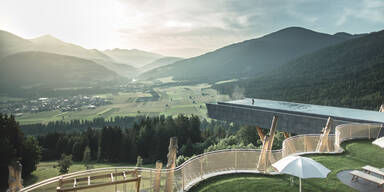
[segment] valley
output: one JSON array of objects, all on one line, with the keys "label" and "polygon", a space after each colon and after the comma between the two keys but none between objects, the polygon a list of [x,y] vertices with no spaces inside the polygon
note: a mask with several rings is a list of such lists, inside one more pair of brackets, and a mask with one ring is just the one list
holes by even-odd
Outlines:
[{"label": "valley", "polygon": [[377,176],[383,171],[384,120],[384,0],[342,1],[242,1],[224,0],[202,1],[153,0],[139,1],[106,0],[58,1],[28,1],[0,0],[0,157],[0,191],[14,192],[51,191],[140,191],[145,192],[232,191],[299,191],[354,191],[379,191],[375,183],[367,184],[363,180],[382,183]]},{"label": "valley", "polygon": [[208,84],[199,84],[195,85],[186,85],[150,88],[157,94],[155,99],[148,89],[143,89],[142,91],[126,92],[121,92],[102,94],[88,95],[108,101],[109,104],[98,106],[94,108],[90,108],[89,105],[85,105],[75,110],[63,111],[58,109],[40,112],[28,112],[16,117],[16,120],[20,122],[21,125],[39,123],[47,123],[51,121],[68,121],[77,119],[80,120],[92,120],[93,118],[102,117],[106,119],[117,116],[156,116],[160,115],[171,116],[176,116],[181,113],[189,115],[193,114],[206,119],[206,110],[205,103],[218,101],[229,100],[230,96],[220,94]]}]

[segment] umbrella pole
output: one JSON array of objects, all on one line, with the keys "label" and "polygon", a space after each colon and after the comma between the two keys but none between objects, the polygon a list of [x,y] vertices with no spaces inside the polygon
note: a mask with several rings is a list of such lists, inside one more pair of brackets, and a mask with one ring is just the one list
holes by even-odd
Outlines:
[{"label": "umbrella pole", "polygon": [[302,190],[301,187],[302,189],[301,184],[301,178],[299,176],[299,192],[302,192]]}]

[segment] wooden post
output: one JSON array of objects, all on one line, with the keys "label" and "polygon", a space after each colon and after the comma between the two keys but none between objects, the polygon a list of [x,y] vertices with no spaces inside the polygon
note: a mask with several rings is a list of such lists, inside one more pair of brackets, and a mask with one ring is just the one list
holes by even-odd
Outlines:
[{"label": "wooden post", "polygon": [[274,139],[275,132],[278,118],[277,116],[273,116],[272,124],[271,126],[269,136],[270,134],[271,142],[269,144],[269,150],[273,149],[272,148],[273,143]]},{"label": "wooden post", "polygon": [[327,121],[326,126],[323,128],[322,133],[320,136],[320,138],[317,146],[316,149],[317,152],[322,152],[324,148],[327,148],[327,151],[330,152],[330,148],[328,140],[328,136],[331,130],[332,126],[331,125],[333,120],[330,116]]},{"label": "wooden post", "polygon": [[237,158],[238,160],[238,156],[237,153],[239,152],[235,151],[235,169],[237,169],[238,165],[237,167],[238,161]]},{"label": "wooden post", "polygon": [[161,176],[162,162],[160,161],[156,161],[156,170],[155,177],[154,188],[154,192],[160,192],[160,186]]},{"label": "wooden post", "polygon": [[184,174],[184,169],[181,169],[182,183],[182,191],[184,191],[185,187]]},{"label": "wooden post", "polygon": [[172,192],[173,190],[174,171],[174,169],[176,166],[177,145],[177,138],[175,137],[171,137],[170,139],[169,152],[167,156],[168,158],[167,164],[166,168],[169,169],[167,176],[165,192]]},{"label": "wooden post", "polygon": [[17,192],[21,190],[23,186],[22,185],[23,180],[22,179],[21,175],[22,171],[22,166],[19,161],[17,161],[8,166],[9,174],[8,183],[9,189],[6,191],[13,192]]},{"label": "wooden post", "polygon": [[203,156],[202,158],[201,156],[200,163],[200,177],[202,181],[203,175],[203,161],[205,160],[205,156]]},{"label": "wooden post", "polygon": [[[291,153],[288,154],[291,154],[296,152],[296,151],[295,147],[288,141],[284,143],[288,145],[287,146],[289,149]],[[285,139],[288,139],[290,136],[288,132],[283,132]]]},{"label": "wooden post", "polygon": [[61,176],[58,182],[58,185],[56,189],[57,192],[61,191],[61,188],[63,184],[63,176]]},{"label": "wooden post", "polygon": [[285,139],[288,139],[290,137],[288,132],[283,132]]},{"label": "wooden post", "polygon": [[273,157],[270,150],[272,149],[275,132],[278,118],[277,116],[273,116],[273,118],[270,130],[269,135],[264,137],[264,140],[258,163],[257,168],[259,170],[265,171],[267,167],[272,163],[270,162]]},{"label": "wooden post", "polygon": [[136,186],[136,192],[140,192],[141,176],[140,174],[138,177],[138,178]]},{"label": "wooden post", "polygon": [[256,127],[256,129],[261,141],[262,141],[262,144],[264,144],[264,141],[265,135],[260,127]]},{"label": "wooden post", "polygon": [[304,138],[304,147],[305,151],[303,152],[311,152],[313,151],[313,147],[311,141],[310,137],[311,139],[311,137],[307,135],[305,135]]}]

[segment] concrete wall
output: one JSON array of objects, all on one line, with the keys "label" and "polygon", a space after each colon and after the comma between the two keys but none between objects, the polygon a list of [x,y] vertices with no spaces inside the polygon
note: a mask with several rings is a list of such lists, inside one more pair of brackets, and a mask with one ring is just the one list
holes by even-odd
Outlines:
[{"label": "concrete wall", "polygon": [[[290,133],[301,134],[319,134],[325,126],[328,118],[327,116],[314,115],[296,112],[279,110],[274,110],[250,106],[234,104],[224,103],[218,102],[220,103],[214,103],[206,104],[208,111],[208,116],[214,119],[240,123],[250,125],[255,125],[265,129],[269,129],[270,128],[273,116],[278,116],[277,130],[281,131],[285,131]],[[335,126],[340,124],[351,123],[355,122],[358,123],[367,123],[369,122],[350,119],[342,119],[337,117],[333,117],[332,132],[333,134]]]}]

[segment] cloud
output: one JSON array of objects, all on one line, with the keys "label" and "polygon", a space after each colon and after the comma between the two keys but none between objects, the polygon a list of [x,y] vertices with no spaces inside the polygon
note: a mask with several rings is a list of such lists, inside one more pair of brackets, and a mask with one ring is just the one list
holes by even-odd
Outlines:
[{"label": "cloud", "polygon": [[355,4],[351,5],[346,8],[344,8],[340,15],[335,24],[338,26],[342,26],[349,25],[354,22],[360,23],[362,22],[357,20],[363,20],[365,24],[366,23],[380,24],[384,24],[384,1],[374,0],[365,0],[361,1],[355,2]]},{"label": "cloud", "polygon": [[122,48],[133,48],[151,51],[156,51],[162,54],[186,57],[195,56],[236,42],[259,37],[286,27],[299,26],[326,33],[333,33],[341,31],[352,33],[360,33],[380,30],[384,28],[384,1],[378,0],[283,0],[194,0],[187,1],[175,0],[75,0],[36,0],[32,1],[12,0],[1,0],[0,5],[0,28],[30,38],[49,33],[68,42],[79,44],[88,48],[108,49],[117,47]]}]

